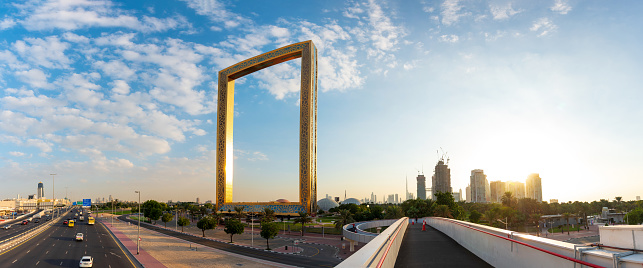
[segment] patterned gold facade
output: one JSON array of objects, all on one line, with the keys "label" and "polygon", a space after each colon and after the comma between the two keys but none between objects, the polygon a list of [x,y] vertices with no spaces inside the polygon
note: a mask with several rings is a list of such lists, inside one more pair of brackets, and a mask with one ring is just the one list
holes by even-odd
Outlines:
[{"label": "patterned gold facade", "polygon": [[[316,155],[317,145],[317,53],[313,42],[309,40],[280,48],[243,61],[229,67],[219,72],[217,127],[216,194],[217,211],[234,211],[234,207],[246,207],[245,211],[258,212],[267,206],[279,214],[294,214],[301,212],[313,213],[316,206],[316,167],[317,159]],[[302,57],[301,68],[299,159],[299,202],[283,203],[266,202],[260,203],[232,203],[233,171],[233,137],[234,103],[234,81],[248,74],[283,62]]]}]

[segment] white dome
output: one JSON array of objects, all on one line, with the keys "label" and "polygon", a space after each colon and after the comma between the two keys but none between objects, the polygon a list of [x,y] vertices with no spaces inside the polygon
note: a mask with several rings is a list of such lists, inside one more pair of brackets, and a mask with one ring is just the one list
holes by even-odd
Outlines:
[{"label": "white dome", "polygon": [[360,205],[361,203],[358,199],[354,198],[349,198],[341,202],[341,204],[353,204]]},{"label": "white dome", "polygon": [[318,201],[317,202],[317,206],[318,204],[319,208],[325,211],[329,211],[332,208],[338,207],[339,205],[338,203],[333,200],[328,198],[325,198]]}]

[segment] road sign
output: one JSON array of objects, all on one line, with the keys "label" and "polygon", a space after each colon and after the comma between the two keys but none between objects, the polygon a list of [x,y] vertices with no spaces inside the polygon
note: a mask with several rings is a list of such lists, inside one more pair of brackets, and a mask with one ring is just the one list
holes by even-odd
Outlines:
[{"label": "road sign", "polygon": [[83,203],[82,201],[83,207],[91,207],[91,199],[83,199]]},{"label": "road sign", "polygon": [[76,206],[77,204],[77,202],[73,202],[73,206]]}]

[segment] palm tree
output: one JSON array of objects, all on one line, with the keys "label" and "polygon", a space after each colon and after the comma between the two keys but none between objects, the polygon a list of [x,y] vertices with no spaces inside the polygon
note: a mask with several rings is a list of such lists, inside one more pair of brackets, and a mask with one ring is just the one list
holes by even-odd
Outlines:
[{"label": "palm tree", "polygon": [[301,229],[302,237],[304,234],[304,227],[305,223],[307,223],[312,222],[312,218],[310,217],[308,213],[303,212],[299,212],[299,218],[295,219],[294,222],[297,223],[301,223],[302,227]]},{"label": "palm tree", "polygon": [[276,217],[275,212],[269,208],[267,207],[265,207],[264,210],[264,214],[260,223],[261,224],[263,224],[265,222],[273,222]]},{"label": "palm tree", "polygon": [[352,217],[352,216],[349,210],[345,210],[345,209],[340,211],[339,220],[338,218],[335,222],[335,227],[336,229],[340,229],[345,225],[351,223],[355,221]]},{"label": "palm tree", "polygon": [[245,207],[238,206],[240,207],[234,207],[234,209],[237,214],[238,219],[240,222],[243,214],[244,214],[243,211]]},{"label": "palm tree", "polygon": [[484,214],[485,218],[489,223],[489,225],[493,227],[497,218],[498,214],[498,212],[495,208],[493,209],[486,210]]},{"label": "palm tree", "polygon": [[567,212],[566,212],[562,214],[563,218],[565,218],[567,223],[566,226],[567,224],[567,231],[569,236],[569,219],[571,215],[571,214]]},{"label": "palm tree", "polygon": [[501,198],[501,200],[502,204],[509,207],[513,207],[516,203],[516,199],[511,192],[505,192]]}]

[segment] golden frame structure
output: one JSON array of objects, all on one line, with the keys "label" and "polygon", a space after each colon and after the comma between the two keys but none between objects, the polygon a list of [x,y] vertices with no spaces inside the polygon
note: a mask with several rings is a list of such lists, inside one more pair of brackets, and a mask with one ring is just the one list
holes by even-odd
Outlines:
[{"label": "golden frame structure", "polygon": [[[315,212],[317,198],[316,194],[317,132],[317,53],[314,43],[310,40],[285,46],[240,62],[220,71],[218,79],[218,95],[216,167],[216,210],[222,212],[234,211],[234,207],[244,207],[244,212],[261,212],[267,207],[282,215],[297,215],[299,211],[311,214]],[[256,203],[242,202],[232,202],[233,178],[233,131],[234,109],[234,88],[235,80],[244,76],[265,68],[297,58],[302,58],[301,67],[300,114],[299,157],[299,202],[282,203],[274,202],[260,202]]]}]

